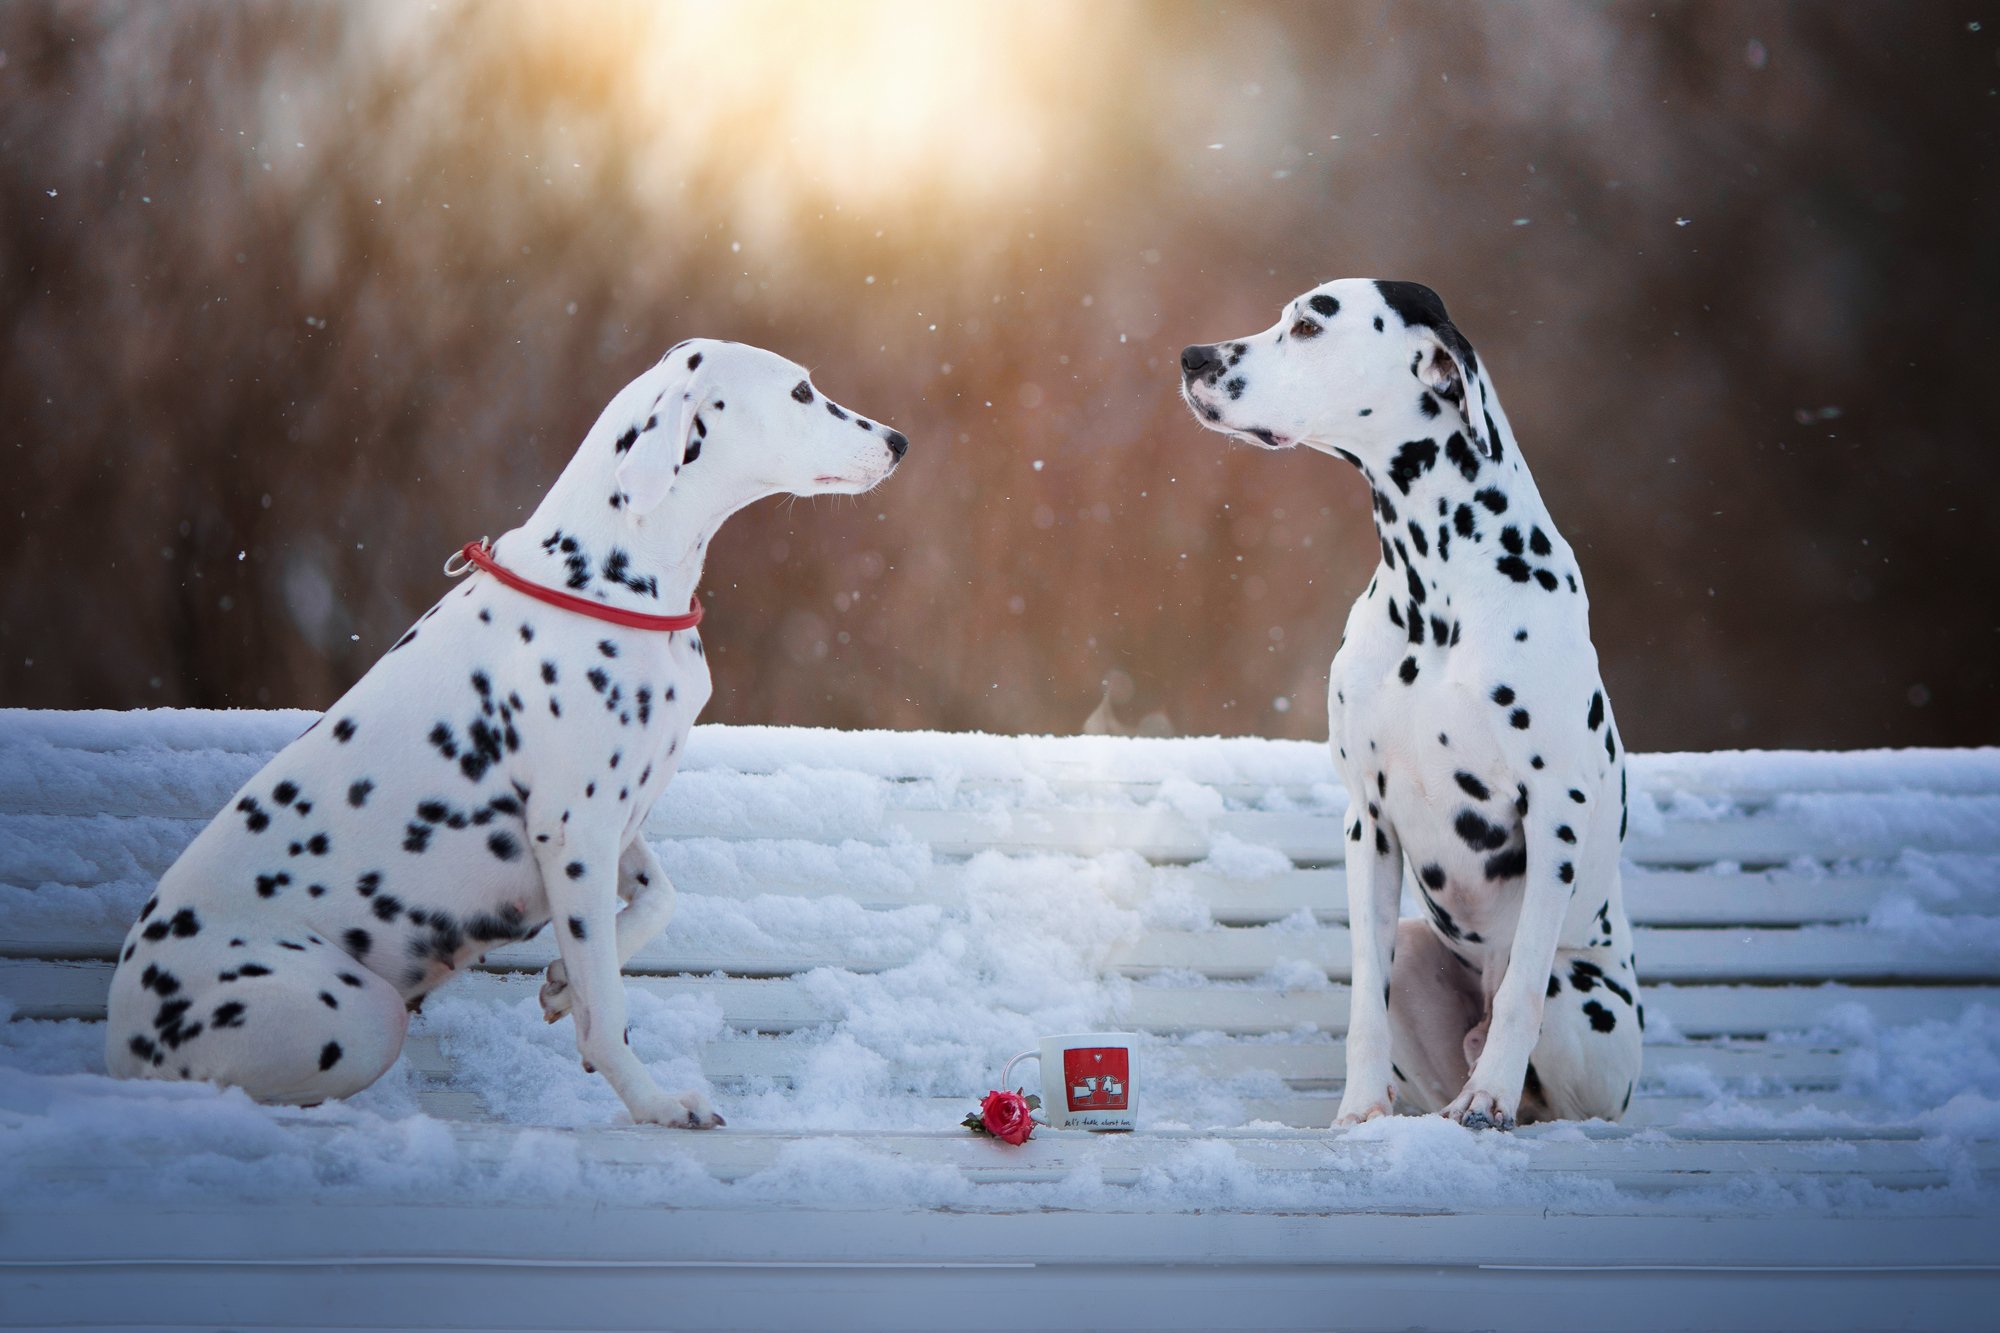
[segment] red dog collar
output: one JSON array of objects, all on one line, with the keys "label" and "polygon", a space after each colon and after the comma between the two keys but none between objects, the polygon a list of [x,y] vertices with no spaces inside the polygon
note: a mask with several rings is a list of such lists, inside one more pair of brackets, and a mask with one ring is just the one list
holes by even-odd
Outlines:
[{"label": "red dog collar", "polygon": [[475,567],[492,575],[504,584],[541,601],[580,614],[631,628],[652,631],[672,631],[693,629],[701,623],[705,611],[697,596],[691,595],[690,610],[680,615],[654,615],[630,611],[598,603],[530,581],[499,565],[493,558],[486,538],[468,543],[445,564],[444,573],[456,578]]}]

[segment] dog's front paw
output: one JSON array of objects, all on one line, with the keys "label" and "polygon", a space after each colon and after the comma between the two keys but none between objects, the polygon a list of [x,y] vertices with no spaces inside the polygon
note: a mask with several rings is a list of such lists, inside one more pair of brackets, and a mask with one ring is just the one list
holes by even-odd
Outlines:
[{"label": "dog's front paw", "polygon": [[670,1128],[689,1129],[710,1129],[724,1126],[727,1122],[712,1106],[704,1095],[697,1091],[677,1095],[662,1094],[642,1108],[632,1110],[635,1122],[655,1124]]},{"label": "dog's front paw", "polygon": [[1343,1097],[1334,1122],[1334,1127],[1339,1128],[1351,1127],[1373,1119],[1392,1114],[1395,1095],[1394,1085],[1383,1085],[1382,1096],[1372,1099],[1358,1094],[1355,1086],[1350,1084]]},{"label": "dog's front paw", "polygon": [[1495,1094],[1468,1087],[1439,1113],[1470,1129],[1488,1129],[1511,1130],[1516,1127],[1516,1117]]},{"label": "dog's front paw", "polygon": [[550,964],[539,996],[545,1021],[553,1024],[569,1013],[572,1006],[572,998],[563,961],[557,959]]},{"label": "dog's front paw", "polygon": [[725,1126],[727,1121],[712,1106],[706,1097],[698,1092],[690,1092],[680,1096],[679,1101],[687,1113],[690,1128],[707,1129]]}]

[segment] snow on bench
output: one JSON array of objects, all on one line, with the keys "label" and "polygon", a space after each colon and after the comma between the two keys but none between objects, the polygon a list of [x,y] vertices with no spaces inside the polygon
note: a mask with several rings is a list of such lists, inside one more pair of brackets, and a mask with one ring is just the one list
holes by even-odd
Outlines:
[{"label": "snow on bench", "polygon": [[[1627,887],[1649,1020],[1645,1074],[1627,1120],[1477,1135],[1428,1117],[1325,1133],[1340,1097],[1347,973],[1341,793],[1323,745],[1255,740],[1063,739],[702,727],[647,830],[682,895],[670,929],[629,964],[634,1047],[669,1087],[705,1080],[731,1127],[703,1136],[630,1126],[609,1086],[580,1070],[569,1025],[544,1026],[535,998],[550,939],[505,946],[430,998],[395,1069],[350,1103],[300,1111],[256,1107],[231,1091],[103,1079],[101,1017],[115,950],[156,878],[242,781],[313,719],[311,713],[40,713],[0,711],[0,1018],[1,1222],[14,1266],[42,1278],[26,1319],[121,1309],[117,1274],[187,1264],[178,1314],[205,1320],[204,1293],[233,1292],[232,1320],[379,1323],[388,1307],[299,1305],[317,1263],[361,1264],[391,1292],[416,1281],[380,1238],[401,1235],[435,1266],[570,1265],[532,1288],[486,1287],[464,1320],[497,1327],[559,1321],[553,1293],[601,1262],[645,1271],[623,1300],[696,1299],[687,1322],[783,1322],[803,1286],[702,1287],[733,1264],[833,1265],[864,1286],[879,1264],[1040,1264],[981,1272],[994,1293],[1031,1289],[1034,1272],[1149,1273],[1130,1327],[1196,1326],[1216,1314],[1159,1275],[1189,1261],[1279,1264],[1270,1290],[1340,1301],[1355,1323],[1419,1321],[1402,1267],[1517,1273],[1520,1290],[1565,1294],[1610,1270],[1740,1271],[1758,1282],[1672,1288],[1823,1329],[1888,1321],[1920,1300],[1947,1316],[2000,1295],[1993,1240],[2000,1156],[2000,751],[1634,756]],[[1011,1149],[955,1127],[1011,1054],[1049,1033],[1112,1028],[1141,1033],[1138,1134],[1050,1133]],[[875,1309],[855,1326],[987,1326],[955,1303],[948,1313]],[[1864,1263],[1880,1276],[1864,1296],[1809,1279]]]}]

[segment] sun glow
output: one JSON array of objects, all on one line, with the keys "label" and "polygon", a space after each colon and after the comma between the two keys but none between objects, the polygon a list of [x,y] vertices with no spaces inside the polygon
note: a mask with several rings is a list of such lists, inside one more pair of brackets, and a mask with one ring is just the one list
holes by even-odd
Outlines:
[{"label": "sun glow", "polygon": [[864,204],[939,193],[972,202],[1003,197],[1048,168],[1084,23],[1074,9],[902,2],[870,4],[747,3],[695,0],[657,11],[652,46],[641,58],[658,68],[656,108],[664,147],[678,156],[691,137],[740,158],[737,169],[786,195],[817,194],[836,203]]}]

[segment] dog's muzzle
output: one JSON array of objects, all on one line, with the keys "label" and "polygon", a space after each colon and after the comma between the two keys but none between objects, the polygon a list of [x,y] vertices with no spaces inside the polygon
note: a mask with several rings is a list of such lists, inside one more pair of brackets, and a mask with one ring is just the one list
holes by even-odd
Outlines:
[{"label": "dog's muzzle", "polygon": [[1211,378],[1225,366],[1214,345],[1189,345],[1180,353],[1180,362],[1185,381],[1192,382]]}]

